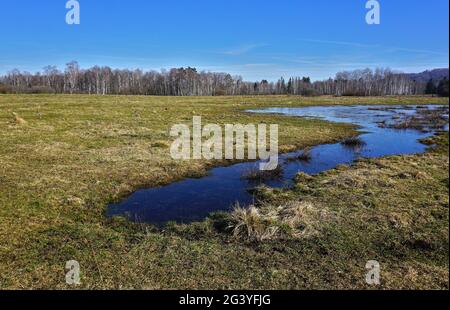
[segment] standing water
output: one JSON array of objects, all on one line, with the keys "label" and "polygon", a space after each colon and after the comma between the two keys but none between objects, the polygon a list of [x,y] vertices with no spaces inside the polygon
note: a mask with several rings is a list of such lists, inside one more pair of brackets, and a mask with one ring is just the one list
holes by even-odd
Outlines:
[{"label": "standing water", "polygon": [[[274,113],[297,117],[318,118],[332,122],[351,123],[360,126],[362,144],[352,147],[347,146],[341,143],[320,145],[310,149],[309,160],[291,160],[300,154],[296,152],[280,155],[279,162],[283,169],[279,178],[262,182],[267,186],[274,187],[289,186],[297,173],[304,172],[311,174],[315,174],[332,169],[341,164],[350,164],[359,158],[369,158],[395,155],[423,153],[427,147],[418,140],[432,136],[439,129],[448,129],[448,106],[431,106],[427,107],[419,106],[316,106],[300,108],[276,108],[248,111],[254,113]],[[213,211],[229,211],[236,202],[243,206],[251,204],[254,199],[248,189],[254,187],[255,183],[242,177],[250,170],[255,168],[258,163],[246,163],[234,164],[228,167],[220,167],[211,170],[208,176],[198,179],[187,179],[162,187],[139,190],[121,203],[110,205],[107,212],[107,216],[124,216],[133,221],[150,223],[159,226],[171,221],[182,223],[187,223],[204,219]],[[414,118],[422,112],[439,111],[440,121],[444,119],[447,125],[423,127],[415,129],[398,129],[399,120]]]}]

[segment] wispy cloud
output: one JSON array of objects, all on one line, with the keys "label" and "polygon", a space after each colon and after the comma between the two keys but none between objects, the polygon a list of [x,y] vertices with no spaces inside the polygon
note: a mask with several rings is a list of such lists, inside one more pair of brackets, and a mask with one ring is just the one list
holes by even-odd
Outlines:
[{"label": "wispy cloud", "polygon": [[379,47],[380,45],[369,44],[365,44],[356,42],[340,41],[326,40],[305,39],[304,39],[301,41],[313,43],[327,44],[340,45],[356,47],[371,48],[375,47]]},{"label": "wispy cloud", "polygon": [[262,47],[267,46],[267,44],[247,44],[243,45],[225,50],[218,52],[225,55],[237,56],[245,54],[251,51]]},{"label": "wispy cloud", "polygon": [[431,54],[443,56],[448,56],[448,51],[447,53],[438,51],[426,50],[414,49],[398,47],[393,47],[389,49],[388,50],[388,51],[393,52],[407,52],[421,54]]},{"label": "wispy cloud", "polygon": [[340,41],[326,40],[322,40],[304,39],[301,41],[313,43],[326,44],[346,46],[362,48],[376,48],[383,52],[392,53],[401,52],[405,52],[419,54],[430,54],[443,56],[447,56],[448,52],[428,50],[419,49],[415,49],[402,47],[387,47],[380,44],[368,44],[356,42]]}]

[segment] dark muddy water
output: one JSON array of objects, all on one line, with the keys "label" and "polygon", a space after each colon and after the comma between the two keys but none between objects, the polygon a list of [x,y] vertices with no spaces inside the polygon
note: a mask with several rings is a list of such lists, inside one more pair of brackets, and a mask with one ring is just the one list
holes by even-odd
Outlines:
[{"label": "dark muddy water", "polygon": [[[318,118],[333,122],[350,123],[360,126],[360,138],[366,143],[359,147],[351,147],[345,146],[340,143],[319,145],[310,149],[311,159],[307,161],[294,161],[289,159],[296,156],[298,152],[280,155],[280,163],[283,168],[283,175],[278,179],[264,182],[267,186],[276,187],[289,186],[298,172],[305,172],[309,174],[316,174],[336,167],[341,164],[350,164],[360,157],[369,158],[393,155],[423,153],[427,148],[417,140],[433,135],[435,130],[393,129],[388,126],[379,127],[381,123],[390,124],[396,119],[415,115],[419,109],[415,106],[330,106],[329,107],[273,108],[248,112],[261,113],[274,113],[300,117]],[[250,205],[254,200],[248,189],[254,187],[255,183],[242,178],[243,175],[258,164],[254,162],[237,164],[227,167],[220,167],[211,170],[208,176],[198,179],[187,179],[163,187],[140,190],[135,193],[120,203],[109,205],[107,212],[107,216],[123,216],[133,221],[150,223],[159,226],[171,221],[186,223],[204,219],[210,213],[216,211],[228,211],[237,201],[242,205]],[[439,106],[431,106],[424,109],[439,109]]]}]

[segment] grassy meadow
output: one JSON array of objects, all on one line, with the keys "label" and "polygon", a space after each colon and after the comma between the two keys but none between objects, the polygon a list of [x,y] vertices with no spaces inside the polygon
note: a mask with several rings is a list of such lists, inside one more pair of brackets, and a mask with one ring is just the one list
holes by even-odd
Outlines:
[{"label": "grassy meadow", "polygon": [[[372,289],[365,282],[367,260],[378,260],[382,266],[382,282],[378,289],[448,289],[448,201],[449,183],[448,133],[426,142],[435,146],[423,155],[399,156],[361,161],[350,167],[343,167],[315,176],[299,175],[292,190],[259,189],[258,194],[265,203],[250,210],[238,210],[229,214],[214,214],[203,222],[186,225],[171,224],[161,230],[142,224],[133,224],[119,218],[109,219],[105,217],[106,206],[141,188],[160,186],[185,178],[205,175],[210,167],[230,163],[204,160],[176,161],[170,158],[170,126],[180,123],[191,124],[193,115],[202,116],[204,123],[256,123],[279,124],[280,148],[283,152],[329,142],[340,141],[355,134],[355,128],[351,125],[275,115],[259,115],[244,113],[246,109],[281,106],[292,107],[311,105],[378,104],[448,104],[448,99],[427,97],[303,97],[281,96],[241,97],[168,97],[57,95],[0,95],[0,289],[348,289]],[[65,284],[65,262],[76,259],[81,265],[82,283],[78,288]],[[268,233],[275,222],[281,230],[272,236]],[[234,223],[241,223],[242,231],[228,229]]]}]

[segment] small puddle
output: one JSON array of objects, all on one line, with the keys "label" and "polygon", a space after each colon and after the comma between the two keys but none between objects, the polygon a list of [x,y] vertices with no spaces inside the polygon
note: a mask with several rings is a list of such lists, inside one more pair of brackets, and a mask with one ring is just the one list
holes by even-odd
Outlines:
[{"label": "small puddle", "polygon": [[[370,158],[394,155],[424,153],[427,147],[418,140],[432,136],[438,130],[448,130],[448,106],[315,106],[299,108],[273,108],[248,111],[255,113],[274,113],[299,117],[318,118],[333,122],[350,123],[360,126],[361,138],[364,142],[363,146],[349,147],[340,143],[319,145],[310,149],[310,160],[306,161],[292,160],[301,151],[280,155],[280,165],[282,165],[282,175],[277,179],[261,182],[270,187],[280,187],[289,186],[297,173],[304,172],[311,174],[315,174],[332,169],[341,164],[350,164],[359,158]],[[251,204],[255,199],[247,189],[255,187],[255,183],[241,177],[250,170],[256,168],[257,162],[247,162],[225,167],[212,168],[207,176],[197,179],[187,179],[162,187],[139,190],[120,203],[109,205],[106,216],[123,216],[132,221],[149,223],[160,227],[171,220],[180,223],[188,223],[204,219],[211,213],[217,211],[229,211],[234,204],[238,202],[241,206]],[[399,129],[391,128],[401,120],[417,115],[424,111],[440,110],[440,120],[445,119],[446,124],[442,126],[421,127],[420,129]]]}]

